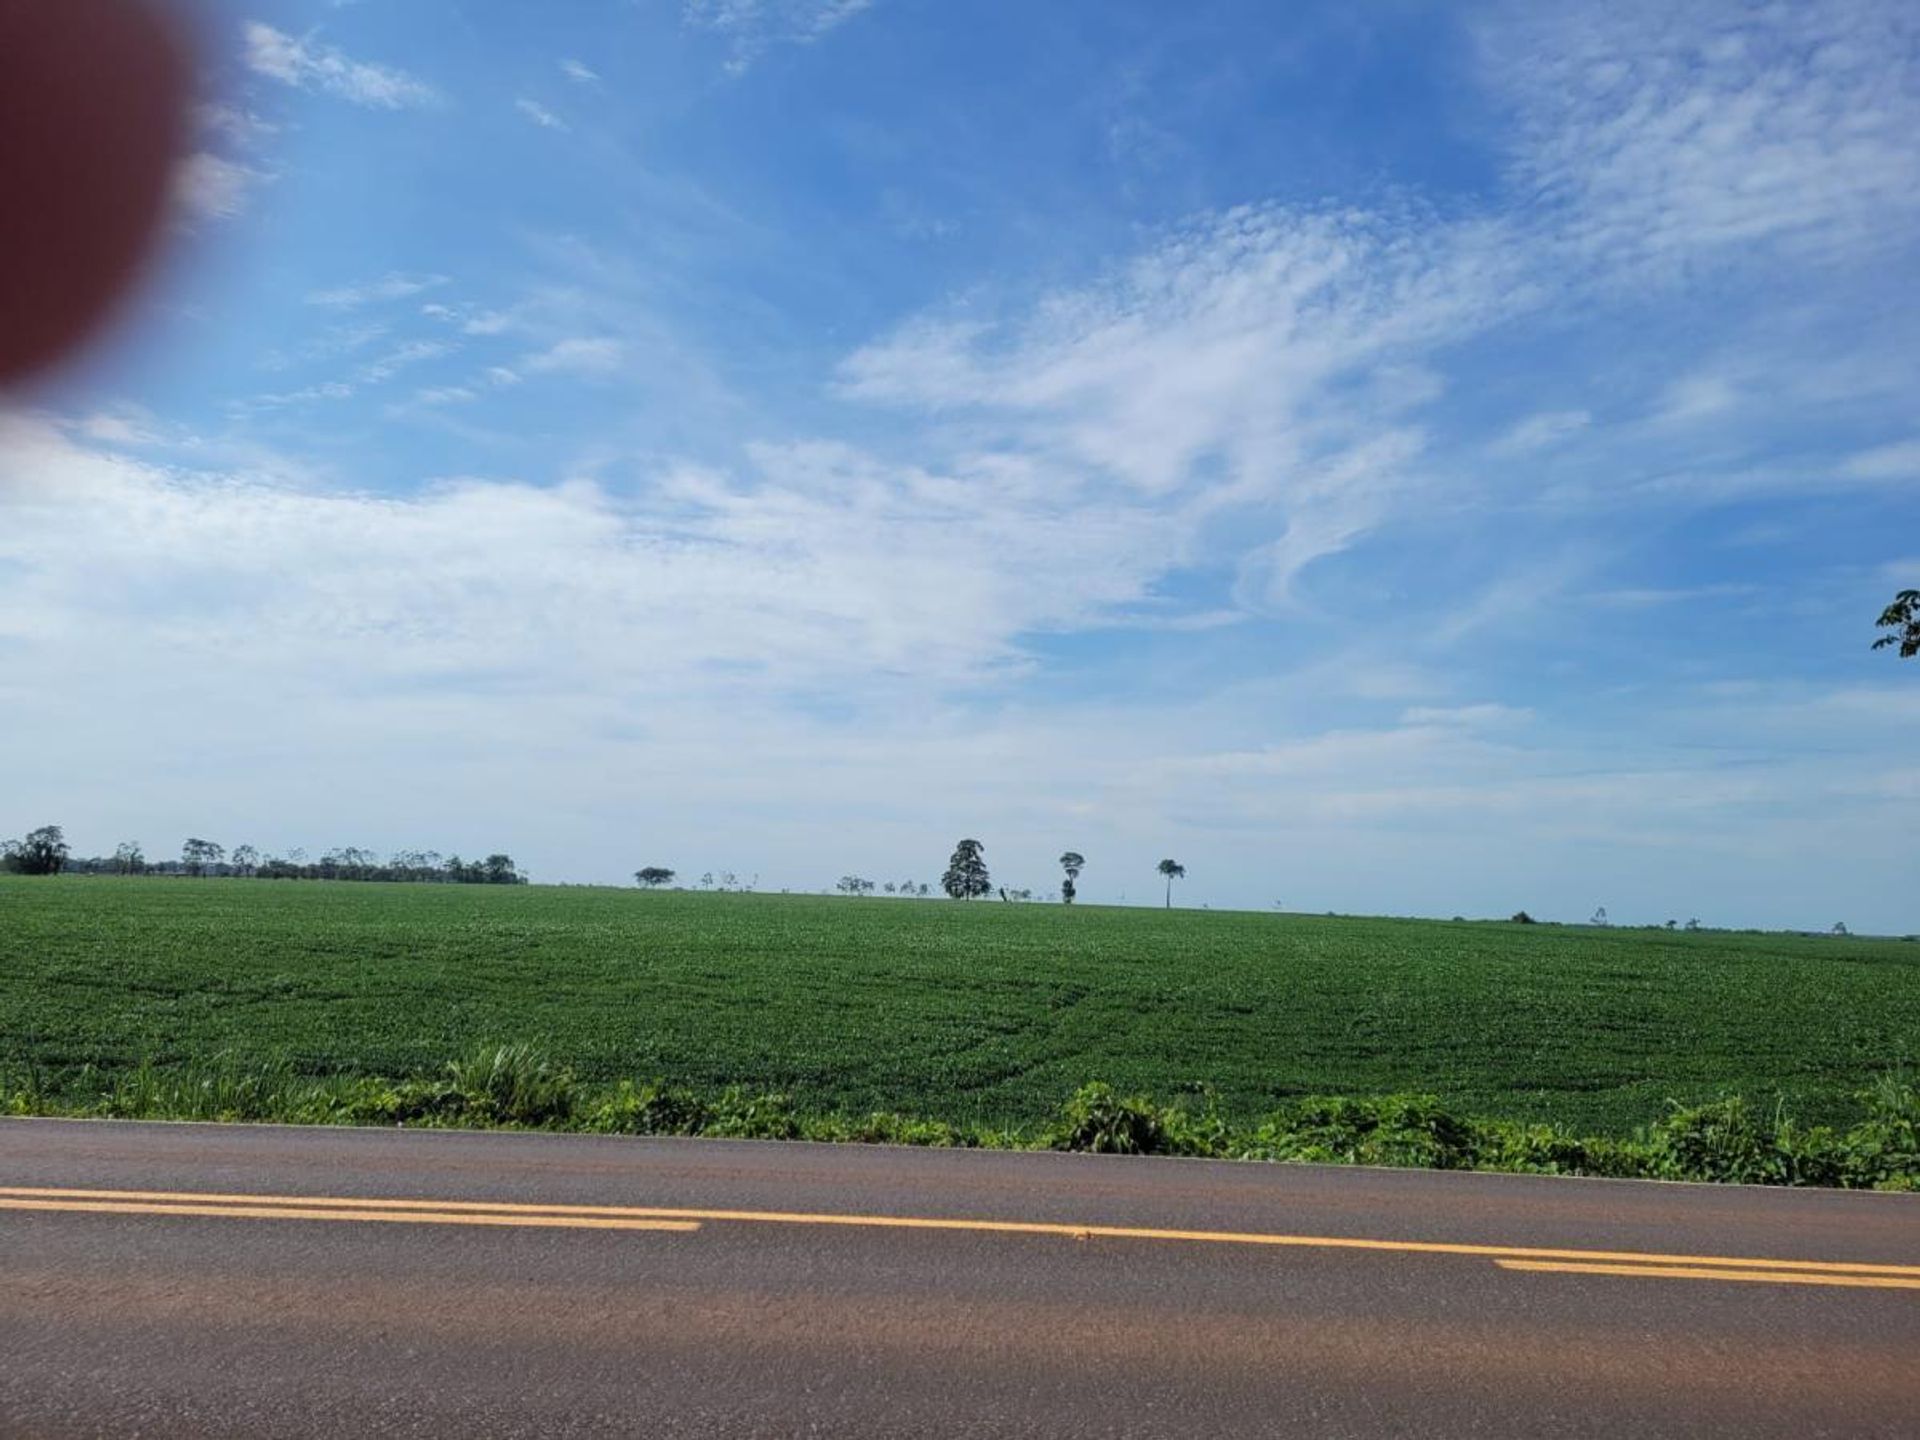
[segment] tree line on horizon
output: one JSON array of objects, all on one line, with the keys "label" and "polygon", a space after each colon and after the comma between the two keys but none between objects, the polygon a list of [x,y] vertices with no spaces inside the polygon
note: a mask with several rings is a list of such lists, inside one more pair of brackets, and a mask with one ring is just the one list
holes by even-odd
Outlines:
[{"label": "tree line on horizon", "polygon": [[[972,900],[996,893],[984,856],[984,845],[975,838],[963,838],[957,845],[939,885],[951,899]],[[851,873],[841,876],[833,889],[855,898],[883,889],[885,894],[924,898],[932,892],[928,884],[911,880],[878,884],[873,880]],[[1083,854],[1069,849],[1058,858],[1064,874],[1059,893],[1061,904],[1072,905],[1077,895],[1077,881],[1087,862]],[[650,865],[633,872],[633,878],[642,888],[655,889],[672,885],[678,873],[670,867]],[[1185,876],[1186,866],[1171,858],[1160,860],[1155,871],[1166,879],[1166,907],[1170,909],[1172,881]],[[1035,897],[1032,889],[998,887],[1000,899],[1012,902],[1029,902]],[[702,877],[699,889],[713,889],[713,877],[710,871]],[[734,885],[722,883],[721,890],[734,889]]]},{"label": "tree line on horizon", "polygon": [[508,854],[498,852],[473,861],[431,850],[404,850],[384,859],[371,850],[348,846],[330,850],[314,861],[300,848],[284,856],[264,855],[250,843],[228,848],[200,837],[187,838],[178,859],[148,860],[139,841],[122,842],[111,856],[73,856],[60,825],[41,826],[17,840],[0,841],[0,872],[28,875],[66,874],[473,884],[526,884],[528,880]]}]

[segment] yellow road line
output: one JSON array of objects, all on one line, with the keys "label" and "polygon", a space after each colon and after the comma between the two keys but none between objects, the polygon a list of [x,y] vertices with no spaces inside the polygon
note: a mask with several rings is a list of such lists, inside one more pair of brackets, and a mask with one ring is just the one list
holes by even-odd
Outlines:
[{"label": "yellow road line", "polygon": [[954,1218],[690,1208],[597,1206],[357,1197],[327,1197],[0,1187],[0,1196],[41,1201],[145,1202],[156,1206],[149,1214],[193,1204],[226,1213],[221,1207],[242,1206],[286,1213],[279,1207],[297,1207],[334,1214],[429,1212],[449,1214],[661,1221],[758,1223],[1048,1236],[1076,1239],[1121,1239],[1462,1256],[1503,1260],[1684,1267],[1716,1266],[1736,1270],[1874,1275],[1920,1280],[1920,1265],[1907,1265],[1611,1251],[1263,1233]]},{"label": "yellow road line", "polygon": [[1830,1286],[1920,1289],[1920,1278],[1903,1278],[1886,1276],[1678,1266],[1596,1264],[1501,1259],[1494,1261],[1502,1270],[1561,1273]]},{"label": "yellow road line", "polygon": [[224,1218],[289,1219],[431,1224],[688,1232],[702,1228],[697,1221],[634,1218],[528,1214],[520,1215],[439,1210],[392,1210],[274,1205],[186,1204],[116,1201],[0,1198],[0,1209],[144,1215],[181,1215]]}]

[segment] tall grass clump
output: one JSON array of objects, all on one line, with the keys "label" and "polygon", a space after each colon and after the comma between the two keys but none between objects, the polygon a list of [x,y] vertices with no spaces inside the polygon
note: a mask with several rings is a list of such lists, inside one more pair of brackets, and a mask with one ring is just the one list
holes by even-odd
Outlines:
[{"label": "tall grass clump", "polygon": [[461,1114],[478,1122],[530,1127],[563,1125],[573,1117],[577,1089],[572,1071],[558,1066],[542,1052],[527,1044],[505,1044],[483,1048],[463,1059],[450,1062],[447,1067],[448,1082]]}]

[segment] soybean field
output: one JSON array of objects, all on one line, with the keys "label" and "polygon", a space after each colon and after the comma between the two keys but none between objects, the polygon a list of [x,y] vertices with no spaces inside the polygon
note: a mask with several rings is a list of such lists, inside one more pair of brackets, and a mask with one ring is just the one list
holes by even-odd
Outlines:
[{"label": "soybean field", "polygon": [[1735,1091],[1761,1102],[1778,1095],[1806,1121],[1844,1121],[1875,1074],[1920,1060],[1920,944],[1891,940],[1117,908],[532,887],[343,884],[223,880],[0,877],[0,1063],[49,1075],[207,1062],[290,1062],[299,1073],[399,1076],[429,1072],[480,1044],[529,1042],[589,1081],[662,1079],[700,1089],[736,1085],[784,1091],[810,1109],[895,1111],[961,1123],[1025,1124],[1056,1113],[1064,1097],[1089,1079],[1166,1099],[1210,1095],[1226,1115],[1248,1119],[1298,1095],[1429,1091],[1465,1114],[1565,1123],[1587,1133],[1623,1133],[1668,1109]]}]

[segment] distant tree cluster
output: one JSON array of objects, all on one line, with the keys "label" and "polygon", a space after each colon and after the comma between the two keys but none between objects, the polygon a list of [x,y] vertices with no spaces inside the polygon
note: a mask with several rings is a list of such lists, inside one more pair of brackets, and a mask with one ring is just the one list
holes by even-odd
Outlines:
[{"label": "distant tree cluster", "polygon": [[185,840],[178,860],[148,860],[138,841],[122,842],[111,856],[73,857],[59,826],[42,826],[21,839],[0,844],[0,870],[23,874],[127,875],[474,884],[523,884],[528,880],[508,854],[498,853],[473,861],[432,851],[402,850],[383,860],[374,852],[356,847],[337,848],[310,862],[304,850],[293,850],[286,856],[263,856],[257,848],[245,843],[231,849],[197,836]]},{"label": "distant tree cluster", "polygon": [[12,873],[31,875],[54,875],[69,867],[70,851],[61,827],[56,824],[37,828],[18,840],[9,840],[0,845],[0,867]]}]

